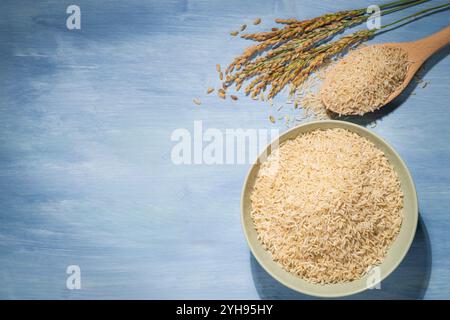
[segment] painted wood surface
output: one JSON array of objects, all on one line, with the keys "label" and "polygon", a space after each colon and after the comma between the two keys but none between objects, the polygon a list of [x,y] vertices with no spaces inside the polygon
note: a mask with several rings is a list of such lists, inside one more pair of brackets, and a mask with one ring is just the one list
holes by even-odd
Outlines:
[{"label": "painted wood surface", "polygon": [[[225,1],[214,0],[122,1],[74,1],[81,9],[81,30],[66,29],[66,1],[3,1],[0,6],[0,299],[54,299],[126,298],[148,299],[171,298],[202,299],[305,299],[310,298],[285,288],[270,277],[251,256],[241,229],[239,207],[241,187],[249,165],[175,165],[171,160],[171,133],[178,128],[192,129],[195,120],[202,120],[204,128],[272,128],[287,129],[282,122],[272,126],[267,117],[273,112],[268,105],[241,97],[238,103],[203,94],[207,86],[218,84],[215,63],[226,64],[249,43],[229,36],[229,32],[259,16],[264,22],[251,31],[272,27],[274,17],[310,18],[331,11],[369,5],[374,1],[293,1],[289,0]],[[424,80],[429,82],[428,87],[416,86],[389,108],[361,119],[347,119],[365,125],[377,118],[376,131],[396,148],[408,165],[416,183],[420,205],[420,224],[411,250],[399,269],[382,283],[382,290],[372,290],[349,298],[450,298],[450,204],[449,47],[429,60],[424,69]],[[446,11],[420,20],[379,36],[371,42],[414,40],[432,33],[449,24],[450,14]],[[80,265],[82,290],[67,290],[67,265]],[[201,97],[202,106],[195,106],[191,100]],[[382,18],[391,21],[398,15]]]}]

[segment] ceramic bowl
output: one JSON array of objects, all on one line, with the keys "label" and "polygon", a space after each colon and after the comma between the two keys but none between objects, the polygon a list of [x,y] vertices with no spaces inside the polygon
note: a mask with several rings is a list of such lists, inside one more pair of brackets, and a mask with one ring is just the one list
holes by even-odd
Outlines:
[{"label": "ceramic bowl", "polygon": [[[340,297],[361,292],[376,284],[384,279],[397,268],[405,256],[410,247],[414,237],[418,221],[418,204],[416,190],[411,176],[407,167],[397,152],[386,142],[380,137],[371,131],[361,126],[342,121],[326,120],[303,124],[289,130],[280,136],[278,144],[282,144],[286,140],[294,138],[301,134],[317,129],[342,128],[356,133],[374,143],[386,156],[398,175],[404,195],[403,219],[400,231],[396,239],[390,248],[382,264],[378,266],[376,274],[368,274],[361,278],[348,283],[320,285],[308,282],[286,271],[282,267],[272,260],[270,253],[263,248],[259,240],[250,215],[251,207],[250,197],[262,160],[262,155],[252,166],[245,180],[241,198],[241,219],[245,235],[253,255],[264,269],[274,278],[289,288],[305,294],[321,297]],[[271,144],[265,149],[268,155],[271,151]]]}]

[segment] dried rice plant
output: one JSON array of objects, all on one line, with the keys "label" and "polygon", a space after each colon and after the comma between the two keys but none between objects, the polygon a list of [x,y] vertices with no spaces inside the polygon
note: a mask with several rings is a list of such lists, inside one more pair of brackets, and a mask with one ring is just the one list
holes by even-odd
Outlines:
[{"label": "dried rice plant", "polygon": [[[290,85],[290,94],[294,94],[310,74],[322,67],[335,57],[369,39],[379,30],[361,30],[336,40],[332,40],[336,35],[351,27],[365,22],[369,17],[365,9],[348,10],[332,13],[306,20],[288,19],[276,19],[277,24],[282,24],[282,28],[273,28],[269,31],[256,33],[241,34],[242,38],[253,41],[258,43],[247,48],[241,55],[237,56],[225,70],[223,83],[225,88],[235,85],[237,92],[245,85],[244,92],[254,98],[271,99],[287,86]],[[388,14],[426,2],[431,0],[401,0],[380,5],[382,15]],[[421,11],[416,14],[404,18],[393,23],[397,23],[425,12]]]}]

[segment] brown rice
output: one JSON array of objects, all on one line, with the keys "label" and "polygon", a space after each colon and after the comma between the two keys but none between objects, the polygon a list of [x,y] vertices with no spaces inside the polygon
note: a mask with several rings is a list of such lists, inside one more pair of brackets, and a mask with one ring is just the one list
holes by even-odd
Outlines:
[{"label": "brown rice", "polygon": [[395,47],[377,46],[367,46],[350,52],[349,54],[338,62],[327,75],[327,85],[322,87],[321,93],[322,97],[326,102],[327,107],[337,113],[347,115],[360,115],[374,111],[382,106],[388,98],[404,81],[406,77],[409,65],[407,52],[400,48]]},{"label": "brown rice", "polygon": [[316,130],[301,135],[282,144],[261,165],[251,196],[251,214],[258,237],[265,249],[269,251],[273,259],[286,270],[310,282],[323,284],[347,282],[360,278],[372,267],[382,262],[388,249],[399,232],[402,221],[403,195],[397,175],[384,154],[373,143],[353,132],[338,129]]}]

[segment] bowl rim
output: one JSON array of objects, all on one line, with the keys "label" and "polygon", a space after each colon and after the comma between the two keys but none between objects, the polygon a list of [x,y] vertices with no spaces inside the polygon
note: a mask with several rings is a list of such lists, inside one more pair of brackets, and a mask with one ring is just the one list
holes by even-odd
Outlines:
[{"label": "bowl rim", "polygon": [[[256,246],[263,247],[258,240],[254,242],[250,240],[250,236],[245,223],[245,215],[244,200],[251,173],[258,162],[275,140],[280,140],[285,136],[294,131],[298,130],[303,127],[328,124],[336,124],[338,127],[343,128],[341,125],[364,131],[378,140],[396,157],[406,173],[405,177],[412,189],[412,193],[411,197],[413,201],[414,217],[412,232],[407,239],[407,243],[401,253],[397,257],[396,261],[387,268],[385,274],[379,278],[380,279],[371,285],[375,286],[388,277],[401,263],[410,249],[416,233],[419,216],[417,191],[411,174],[406,164],[394,148],[384,139],[376,133],[363,126],[355,124],[351,122],[339,120],[318,120],[300,124],[284,132],[270,142],[258,156],[255,162],[251,164],[246,175],[241,192],[240,205],[240,219],[245,238],[253,256],[258,262],[261,267],[272,277],[285,286],[300,293],[316,297],[327,298],[334,298],[350,296],[365,291],[369,287],[357,288],[341,293],[331,293],[325,292],[323,293],[313,292],[308,289],[300,288],[281,278],[272,271],[263,261],[261,256],[256,253]],[[290,274],[287,270],[282,269],[283,273]],[[311,130],[321,129],[319,126]],[[272,150],[265,155],[268,156]],[[350,130],[355,133],[359,133],[358,132]]]}]

